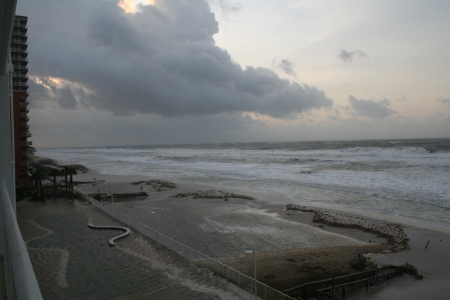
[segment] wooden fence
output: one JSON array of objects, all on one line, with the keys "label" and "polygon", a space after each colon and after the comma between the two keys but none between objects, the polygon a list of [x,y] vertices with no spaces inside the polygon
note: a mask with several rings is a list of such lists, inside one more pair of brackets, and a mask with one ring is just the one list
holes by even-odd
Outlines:
[{"label": "wooden fence", "polygon": [[339,300],[344,299],[349,296],[365,289],[367,293],[371,287],[379,286],[381,284],[394,277],[402,275],[404,272],[404,270],[400,268],[396,270],[380,275],[339,285],[337,285],[323,289],[317,291],[316,298],[322,300]]},{"label": "wooden fence", "polygon": [[[332,289],[333,286],[338,287],[348,285],[352,283],[361,281],[368,280],[381,276],[387,275],[393,273],[399,272],[403,273],[405,270],[401,267],[393,266],[391,267],[385,267],[367,271],[326,279],[305,284],[285,290],[284,293],[292,297],[299,299],[303,298],[304,299],[316,296],[319,290],[324,292],[328,289]],[[322,299],[329,299],[324,295],[325,298],[319,298]]]}]

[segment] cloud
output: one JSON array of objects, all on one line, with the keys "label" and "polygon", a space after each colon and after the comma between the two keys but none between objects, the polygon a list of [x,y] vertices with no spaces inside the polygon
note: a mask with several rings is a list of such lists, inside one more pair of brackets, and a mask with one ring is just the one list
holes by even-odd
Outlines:
[{"label": "cloud", "polygon": [[295,77],[296,76],[296,72],[293,69],[294,65],[291,61],[284,59],[278,64],[278,67],[284,71],[287,74]]},{"label": "cloud", "polygon": [[402,95],[402,97],[397,99],[398,102],[408,102],[409,100],[409,98],[404,95]]},{"label": "cloud", "polygon": [[242,5],[239,3],[235,3],[231,1],[225,0],[210,0],[209,2],[220,7],[221,11],[222,14],[227,15],[240,12],[242,9]]},{"label": "cloud", "polygon": [[437,103],[438,102],[445,104],[450,104],[450,99],[447,99],[440,97],[437,99]]},{"label": "cloud", "polygon": [[123,10],[129,13],[133,13],[135,10],[136,6],[133,1],[134,0],[120,0],[118,4]]},{"label": "cloud", "polygon": [[338,55],[336,56],[339,58],[345,63],[350,63],[354,60],[353,59],[359,58],[358,59],[364,58],[368,58],[368,55],[364,52],[361,50],[355,50],[350,52],[344,49],[343,49],[341,50],[340,50]]},{"label": "cloud", "polygon": [[380,101],[358,99],[351,95],[348,99],[350,103],[350,105],[357,115],[375,118],[383,119],[388,117],[398,112],[389,108],[390,102],[387,98]]},{"label": "cloud", "polygon": [[[119,1],[90,1],[48,0],[39,2],[28,0],[27,6],[30,12],[29,27],[29,56],[30,92],[37,108],[50,104],[69,109],[89,107],[119,115],[154,114],[169,117],[182,116],[226,114],[253,112],[280,118],[295,118],[296,114],[332,106],[333,102],[323,91],[313,86],[289,81],[281,78],[270,69],[257,67],[242,67],[233,60],[227,51],[216,46],[214,36],[218,31],[218,23],[205,0],[159,0],[153,5],[138,5],[136,13],[127,13],[117,5]],[[289,72],[291,64],[286,60],[285,68]],[[49,78],[55,78],[60,82],[56,86]]]}]

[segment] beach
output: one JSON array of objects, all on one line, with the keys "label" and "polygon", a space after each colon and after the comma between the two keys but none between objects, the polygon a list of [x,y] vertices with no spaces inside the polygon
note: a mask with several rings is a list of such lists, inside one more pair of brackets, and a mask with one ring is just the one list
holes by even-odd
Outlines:
[{"label": "beach", "polygon": [[[254,256],[248,253],[256,250],[257,280],[280,290],[307,282],[357,272],[354,260],[363,252],[366,266],[414,265],[421,276],[416,277],[404,274],[370,290],[371,294],[353,295],[354,299],[415,299],[417,294],[422,298],[445,299],[450,292],[445,283],[449,280],[449,260],[445,257],[449,251],[448,184],[448,140],[421,140],[385,141],[369,141],[266,143],[95,148],[40,149],[38,154],[58,161],[63,164],[81,164],[90,168],[86,174],[82,168],[73,179],[81,183],[76,186],[83,199],[77,201],[88,207],[85,194],[102,194],[103,207],[111,208],[161,233],[165,240],[172,239],[191,249],[222,262],[252,278],[254,274]],[[136,199],[119,199],[122,193],[146,193],[147,197]],[[203,287],[204,281],[189,275],[189,286]],[[125,243],[134,249],[135,240],[126,238],[117,241],[118,249]],[[226,296],[213,293],[218,299],[237,299],[236,294]],[[215,273],[218,271],[216,262],[210,269]],[[182,277],[172,274],[170,278],[176,281]],[[108,194],[115,194],[113,202]],[[154,247],[155,242],[145,238]],[[205,261],[196,261],[204,267]],[[164,286],[154,286],[157,291]],[[166,265],[163,258],[159,263]]]},{"label": "beach", "polygon": [[[114,205],[114,208],[153,228],[158,227],[161,232],[248,275],[253,276],[253,255],[244,254],[245,250],[257,249],[257,272],[258,280],[281,290],[307,282],[353,272],[348,261],[357,257],[357,249],[363,249],[365,255],[379,267],[409,263],[416,267],[424,280],[417,280],[405,274],[386,283],[376,294],[353,295],[353,299],[446,299],[450,292],[447,283],[450,279],[450,262],[446,256],[450,250],[450,234],[445,230],[428,226],[418,227],[414,221],[369,213],[363,216],[354,212],[330,211],[345,218],[361,218],[369,223],[380,222],[400,224],[409,240],[407,249],[398,252],[382,251],[381,245],[386,244],[386,239],[358,229],[338,227],[313,222],[313,212],[286,210],[285,204],[291,199],[280,199],[279,195],[262,194],[238,189],[218,190],[212,186],[172,182],[175,186],[164,184],[164,178],[157,179],[140,176],[108,175],[91,170],[84,174],[76,175],[75,181],[98,182],[78,185],[78,190],[85,193],[125,193],[145,191],[149,196],[143,199],[125,200],[115,200],[113,204],[106,200],[106,205]],[[138,239],[127,237],[117,242],[119,250],[122,246],[125,253],[138,253],[136,244],[148,243],[148,247],[153,248],[155,243],[145,242],[144,236]],[[237,299],[233,291],[228,291],[216,296],[221,299]],[[106,225],[112,221],[104,214],[95,225]],[[142,260],[143,269],[148,262],[145,255],[134,255]],[[81,199],[77,205],[95,210]],[[173,267],[169,262],[165,270],[169,270]],[[91,230],[86,235],[99,234]],[[193,295],[190,299],[200,299],[198,295]],[[157,220],[151,212],[158,212]],[[64,256],[64,251],[54,255]],[[215,290],[211,287],[209,293]],[[96,215],[103,215],[96,211]]]}]

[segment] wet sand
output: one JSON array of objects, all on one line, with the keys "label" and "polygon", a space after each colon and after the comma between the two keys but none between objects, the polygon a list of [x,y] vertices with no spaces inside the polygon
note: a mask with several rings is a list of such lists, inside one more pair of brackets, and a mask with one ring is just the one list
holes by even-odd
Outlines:
[{"label": "wet sand", "polygon": [[[348,228],[338,228],[312,222],[312,214],[303,212],[290,212],[287,216],[280,196],[264,195],[242,191],[226,191],[253,196],[256,200],[234,198],[230,199],[199,198],[191,196],[177,199],[170,196],[180,193],[196,192],[213,188],[206,186],[176,183],[177,189],[159,189],[153,185],[142,184],[132,185],[132,181],[144,181],[152,179],[139,176],[119,176],[103,175],[91,171],[87,174],[77,175],[76,180],[87,181],[103,179],[105,183],[80,185],[81,191],[108,193],[138,192],[142,189],[150,195],[147,199],[140,200],[116,201],[115,208],[152,227],[156,228],[156,218],[148,212],[153,211],[158,212],[161,230],[166,234],[208,255],[222,259],[239,270],[251,276],[253,266],[251,257],[242,254],[245,249],[258,249],[258,279],[281,289],[302,283],[302,280],[317,279],[323,275],[327,277],[348,272],[348,260],[356,256],[356,248],[364,247],[366,252],[372,252],[368,256],[380,266],[395,264],[399,265],[408,262],[417,267],[420,274],[424,275],[424,280],[418,282],[406,275],[389,282],[383,290],[374,295],[354,296],[363,299],[417,299],[415,295],[424,295],[419,299],[445,299],[450,293],[450,289],[447,283],[450,279],[450,260],[446,257],[450,251],[450,234],[444,230],[413,226],[411,221],[403,222],[404,230],[410,240],[408,249],[395,253],[376,254],[379,250],[377,245],[387,241],[370,233]],[[147,243],[143,237],[133,239],[125,238],[118,246],[127,245],[122,252],[135,253],[134,257],[153,257],[136,250],[143,243]],[[387,219],[388,222],[405,220],[366,213],[363,217],[369,220]],[[428,249],[424,249],[427,240],[431,241]],[[351,211],[353,215],[362,213]],[[196,297],[184,299],[203,299]]]}]

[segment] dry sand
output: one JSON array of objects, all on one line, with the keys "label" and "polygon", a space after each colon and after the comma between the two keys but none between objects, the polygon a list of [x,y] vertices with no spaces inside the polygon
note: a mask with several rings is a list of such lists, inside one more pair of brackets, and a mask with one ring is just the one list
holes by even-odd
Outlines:
[{"label": "dry sand", "polygon": [[[352,215],[358,215],[369,220],[385,219],[404,225],[404,231],[409,238],[408,249],[396,253],[374,254],[369,254],[370,258],[377,263],[379,267],[390,265],[402,265],[408,262],[417,267],[419,274],[423,275],[424,280],[416,280],[406,275],[388,282],[385,287],[375,294],[366,294],[353,296],[354,299],[450,299],[450,235],[450,231],[440,228],[433,228],[427,225],[422,226],[411,220],[392,217],[352,211]],[[335,247],[316,247],[280,250],[263,253],[258,253],[258,279],[264,282],[282,289],[295,285],[303,281],[315,280],[324,275],[332,276],[345,272],[349,272],[348,260],[354,257],[355,246],[339,246]],[[262,208],[271,213],[277,212],[279,218],[295,222],[299,222],[320,228],[325,231],[348,236],[354,239],[367,243],[364,247],[365,252],[377,252],[379,245],[387,241],[372,234],[355,229],[340,228],[312,223],[312,214],[301,212],[291,212],[288,216],[283,208],[264,201],[273,196],[267,195],[260,197],[254,193],[245,194],[258,198],[254,201]],[[105,180],[105,183],[90,187],[92,193],[100,189],[104,192],[114,193],[139,191],[139,186],[134,186],[128,183],[135,181],[153,179],[140,176],[117,176],[97,174],[94,170],[85,174],[77,175],[75,180],[82,181],[91,181],[94,177],[98,180]],[[246,255],[239,258],[227,258],[222,260],[249,275],[253,274],[252,255]],[[177,183],[177,188],[170,193],[190,192],[200,190],[208,187],[181,185]],[[244,191],[231,191],[227,192],[245,193]],[[430,245],[425,250],[428,240]]]}]

